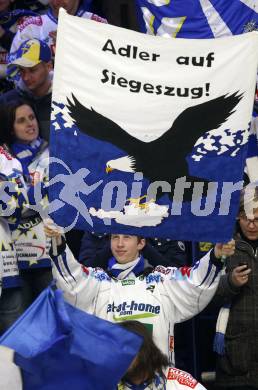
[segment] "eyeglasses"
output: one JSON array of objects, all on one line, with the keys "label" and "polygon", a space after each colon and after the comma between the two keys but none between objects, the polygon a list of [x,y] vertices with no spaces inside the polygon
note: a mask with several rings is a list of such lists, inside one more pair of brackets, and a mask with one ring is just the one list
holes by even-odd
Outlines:
[{"label": "eyeglasses", "polygon": [[253,219],[246,218],[248,217],[244,214],[243,214],[241,215],[240,215],[238,219],[247,224],[249,224],[253,223],[255,226],[256,227],[258,228],[258,217]]}]

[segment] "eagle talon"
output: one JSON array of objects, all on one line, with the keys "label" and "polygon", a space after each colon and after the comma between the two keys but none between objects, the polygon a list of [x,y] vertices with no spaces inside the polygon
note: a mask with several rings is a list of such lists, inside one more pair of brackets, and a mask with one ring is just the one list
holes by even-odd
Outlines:
[{"label": "eagle talon", "polygon": [[147,195],[144,195],[138,198],[131,198],[127,199],[127,202],[129,202],[129,205],[133,205],[137,208],[148,211],[149,209],[149,204],[154,202],[154,199],[150,199],[149,201],[144,203],[140,203],[142,199],[148,198],[147,197]]}]

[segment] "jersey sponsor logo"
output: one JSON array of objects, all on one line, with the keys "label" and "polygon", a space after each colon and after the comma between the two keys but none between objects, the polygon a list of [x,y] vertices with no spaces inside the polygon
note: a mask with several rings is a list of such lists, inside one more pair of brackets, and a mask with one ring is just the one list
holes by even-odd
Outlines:
[{"label": "jersey sponsor logo", "polygon": [[110,281],[111,280],[110,276],[107,275],[109,274],[105,274],[107,273],[103,271],[101,272],[95,272],[94,277],[100,281],[101,282],[105,281],[103,280],[107,280]]},{"label": "jersey sponsor logo", "polygon": [[1,154],[6,157],[7,160],[13,160],[13,158],[1,145],[0,147],[0,154]]},{"label": "jersey sponsor logo", "polygon": [[28,231],[29,230],[38,225],[42,222],[42,219],[38,217],[34,217],[36,218],[31,218],[31,220],[27,220],[26,222],[20,223],[19,224],[17,229],[22,230]]},{"label": "jersey sponsor logo", "polygon": [[92,20],[103,23],[107,23],[107,20],[95,14],[92,14],[91,19]]},{"label": "jersey sponsor logo", "polygon": [[130,319],[139,319],[153,317],[157,316],[160,312],[160,305],[154,305],[146,303],[139,302],[139,303],[133,300],[129,302],[125,301],[120,304],[116,305],[115,304],[114,302],[107,305],[107,313],[114,313],[113,317],[114,321],[123,321],[129,318],[130,316]]},{"label": "jersey sponsor logo", "polygon": [[155,267],[155,271],[163,274],[168,275],[170,272],[171,274],[171,269],[169,268],[167,268],[163,266],[158,265],[160,266]]},{"label": "jersey sponsor logo", "polygon": [[103,270],[100,272],[97,271],[97,272],[93,270],[93,276],[101,282],[104,281],[109,281],[111,280],[110,276],[106,274]]},{"label": "jersey sponsor logo", "polygon": [[160,276],[162,275],[157,274],[159,275],[155,274],[150,274],[146,276],[146,284],[157,283],[159,283],[163,281],[162,277]]},{"label": "jersey sponsor logo", "polygon": [[178,241],[178,246],[181,250],[185,252],[186,248],[185,249],[185,245],[182,241]]},{"label": "jersey sponsor logo", "polygon": [[40,260],[45,254],[45,248],[41,246],[37,246],[30,243],[17,243],[16,246],[16,252],[18,261],[28,262],[30,266],[34,264],[38,264],[38,260]]},{"label": "jersey sponsor logo", "polygon": [[179,270],[183,277],[184,276],[190,277],[190,276],[192,268],[187,266],[183,266],[185,267],[180,267]]},{"label": "jersey sponsor logo", "polygon": [[152,294],[154,292],[155,286],[156,285],[151,285],[147,287],[146,290],[150,291]]},{"label": "jersey sponsor logo", "polygon": [[170,380],[175,380],[180,384],[190,388],[190,389],[194,389],[197,385],[198,383],[196,379],[194,378],[188,373],[175,368],[170,368],[167,375],[167,379]]},{"label": "jersey sponsor logo", "polygon": [[87,267],[83,265],[81,267],[84,274],[87,274],[85,275],[89,276],[89,271]]},{"label": "jersey sponsor logo", "polygon": [[3,252],[12,251],[14,250],[14,246],[13,243],[4,241],[0,241],[0,251]]},{"label": "jersey sponsor logo", "polygon": [[122,280],[121,282],[122,286],[135,285],[135,280],[131,279],[125,279],[127,280]]},{"label": "jersey sponsor logo", "polygon": [[199,248],[200,252],[208,252],[213,246],[213,244],[209,242],[199,242]]},{"label": "jersey sponsor logo", "polygon": [[20,274],[19,273],[17,262],[16,255],[13,251],[5,253],[4,253],[2,257],[3,265],[3,276],[4,278],[12,276],[16,276]]},{"label": "jersey sponsor logo", "polygon": [[110,276],[105,273],[102,268],[87,268],[86,266],[82,265],[83,276],[87,277],[89,276],[94,278],[100,281],[101,282],[106,280],[107,281],[111,281],[111,280]]},{"label": "jersey sponsor logo", "polygon": [[24,30],[23,29],[29,25],[33,25],[40,26],[43,24],[41,16],[31,16],[29,17],[23,17],[19,20],[18,25],[17,27],[20,32]]}]

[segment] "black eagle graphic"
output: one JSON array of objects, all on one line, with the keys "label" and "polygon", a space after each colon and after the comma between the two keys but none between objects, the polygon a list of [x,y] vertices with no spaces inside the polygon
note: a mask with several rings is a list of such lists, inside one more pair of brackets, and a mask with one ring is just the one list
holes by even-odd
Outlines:
[{"label": "black eagle graphic", "polygon": [[[172,200],[176,180],[182,177],[186,177],[187,182],[191,182],[191,187],[194,182],[204,182],[207,192],[208,179],[206,179],[189,175],[186,158],[191,152],[197,140],[207,132],[218,128],[226,121],[242,98],[241,94],[237,92],[228,96],[225,95],[185,109],[175,120],[170,128],[162,135],[158,138],[150,142],[144,142],[132,136],[113,121],[97,112],[93,108],[89,109],[82,105],[72,93],[73,102],[67,98],[68,103],[67,107],[70,115],[76,125],[81,132],[102,141],[109,142],[124,151],[125,156],[114,160],[107,161],[106,166],[106,172],[116,169],[125,172],[142,172],[144,177],[151,182],[160,181],[164,181],[171,184],[171,192],[169,195]],[[192,191],[187,190],[184,194],[184,200],[191,200],[192,195]],[[157,199],[165,193],[158,192]]]}]

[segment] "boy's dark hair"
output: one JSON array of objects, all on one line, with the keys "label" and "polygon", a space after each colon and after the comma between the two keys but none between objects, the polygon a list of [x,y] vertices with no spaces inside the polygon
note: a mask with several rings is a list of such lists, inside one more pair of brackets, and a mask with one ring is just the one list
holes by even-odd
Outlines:
[{"label": "boy's dark hair", "polygon": [[150,332],[146,327],[146,326],[138,321],[126,321],[118,324],[129,331],[136,333],[138,335],[142,336],[143,342],[141,347],[137,355],[136,359],[136,363],[130,368],[122,379],[122,382],[128,381],[132,382],[135,380],[150,381],[154,378],[157,373],[162,376],[164,375],[163,370],[169,365],[167,356],[163,354],[160,350],[155,344],[153,340],[152,336]]},{"label": "boy's dark hair", "polygon": [[[145,237],[137,235],[135,235],[137,238],[138,244],[141,240],[145,239]],[[109,233],[109,239],[111,239],[112,233],[110,235]],[[113,233],[114,234],[124,234],[122,233]]]}]

